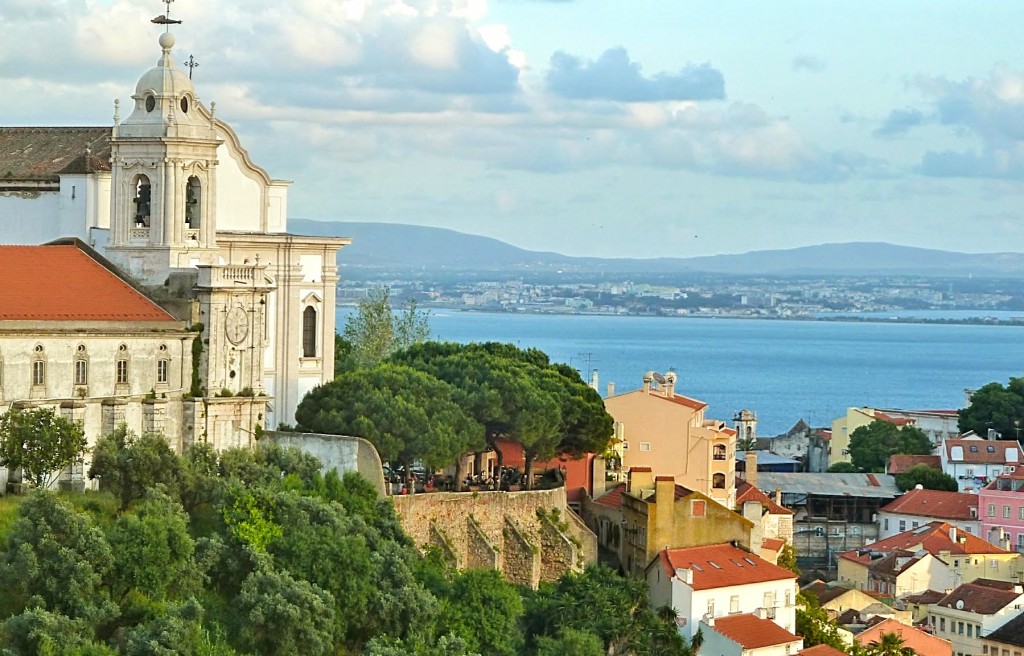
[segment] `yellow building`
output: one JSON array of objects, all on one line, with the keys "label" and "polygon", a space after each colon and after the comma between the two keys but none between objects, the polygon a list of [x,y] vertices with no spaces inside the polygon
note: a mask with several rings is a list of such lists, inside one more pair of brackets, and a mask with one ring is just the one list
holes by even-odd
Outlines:
[{"label": "yellow building", "polygon": [[675,393],[676,376],[672,371],[662,376],[652,371],[645,373],[641,389],[605,398],[606,409],[615,420],[616,432],[616,450],[621,462],[621,472],[641,467],[650,467],[656,476],[670,476],[688,489],[700,492],[730,509],[735,503],[735,457],[736,431],[720,421],[705,419],[706,403]]},{"label": "yellow building", "polygon": [[849,445],[850,437],[854,431],[861,427],[866,426],[877,420],[886,421],[901,426],[915,423],[915,419],[900,417],[892,417],[878,410],[867,407],[850,407],[845,415],[832,421],[832,427],[831,440],[829,444],[829,466],[842,462],[850,462]]},{"label": "yellow building", "polygon": [[630,471],[626,489],[621,493],[621,507],[624,536],[620,553],[623,569],[637,577],[643,577],[645,568],[661,550],[693,547],[719,543],[734,542],[758,554],[760,547],[760,503],[751,502],[749,509],[754,521],[722,506],[706,495],[677,484],[674,478],[669,476],[654,476],[648,467],[639,467]]}]

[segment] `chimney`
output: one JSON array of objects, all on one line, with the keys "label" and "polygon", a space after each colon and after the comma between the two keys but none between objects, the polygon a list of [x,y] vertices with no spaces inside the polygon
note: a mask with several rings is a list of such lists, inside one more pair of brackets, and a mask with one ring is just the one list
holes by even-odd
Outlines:
[{"label": "chimney", "polygon": [[674,371],[670,371],[664,375],[666,391],[666,397],[670,398],[674,397],[674,386],[677,379],[677,375]]},{"label": "chimney", "polygon": [[643,392],[650,394],[654,380],[655,372],[653,371],[649,371],[644,374],[643,379]]},{"label": "chimney", "polygon": [[598,371],[596,368],[592,370],[591,376],[590,385],[595,391],[599,391],[599,386]]},{"label": "chimney", "polygon": [[757,451],[747,451],[745,454],[745,480],[754,487],[757,487]]},{"label": "chimney", "polygon": [[653,475],[650,467],[632,467],[627,474],[627,492],[634,496],[640,497],[642,490],[653,488]]},{"label": "chimney", "polygon": [[750,531],[748,548],[753,552],[759,554],[763,545],[764,536],[762,532],[762,522],[763,508],[760,502],[756,501],[744,501],[741,511],[744,518],[752,522],[753,526]]},{"label": "chimney", "polygon": [[615,383],[610,381],[607,385],[607,392],[606,396],[611,397],[615,395]]},{"label": "chimney", "polygon": [[957,541],[957,531],[955,527],[951,526],[949,530],[949,535],[950,541],[954,542],[955,544]]},{"label": "chimney", "polygon": [[782,497],[781,488],[776,488],[773,495],[773,499],[778,505],[782,506]]},{"label": "chimney", "polygon": [[[673,542],[675,511],[675,481],[673,476],[657,476],[655,480],[654,510],[655,514],[655,520],[654,525],[655,535],[649,537],[648,543],[664,544]],[[648,506],[648,515],[650,512],[650,506]]]}]

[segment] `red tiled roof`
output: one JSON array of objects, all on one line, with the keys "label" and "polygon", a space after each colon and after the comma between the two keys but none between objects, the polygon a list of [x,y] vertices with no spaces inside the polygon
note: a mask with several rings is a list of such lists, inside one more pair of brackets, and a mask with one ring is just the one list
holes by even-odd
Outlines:
[{"label": "red tiled roof", "polygon": [[693,573],[693,583],[691,587],[695,590],[703,590],[790,579],[796,579],[796,575],[792,572],[769,562],[756,555],[727,543],[688,548],[662,550],[659,554],[660,563],[670,577],[678,569],[690,569]]},{"label": "red tiled roof", "polygon": [[951,520],[966,520],[977,519],[978,495],[965,493],[922,489],[914,489],[898,497],[888,504],[884,506],[879,510],[886,512]]},{"label": "red tiled roof", "polygon": [[[964,439],[948,439],[943,442],[943,447],[946,451],[947,459],[951,462],[976,463],[981,464],[986,463],[1011,464],[1021,462],[1021,445],[1015,440],[1002,441],[998,440]],[[954,460],[952,456],[953,447],[962,447],[962,459]],[[1008,458],[1008,453],[1012,448],[1016,453],[1012,460]]]},{"label": "red tiled roof", "polygon": [[855,640],[862,645],[870,645],[881,641],[881,635],[888,633],[896,633],[903,639],[905,647],[910,647],[918,654],[930,656],[952,656],[952,646],[950,642],[940,639],[892,619],[887,619],[855,636]]},{"label": "red tiled roof", "polygon": [[173,317],[75,245],[47,245],[43,246],[0,246],[0,320],[19,321],[122,321],[175,322]]},{"label": "red tiled roof", "polygon": [[763,619],[748,613],[742,613],[715,618],[713,629],[743,647],[744,650],[754,649],[800,641],[801,638],[787,631],[771,620]]},{"label": "red tiled roof", "polygon": [[625,483],[620,483],[611,490],[602,496],[594,500],[595,503],[613,509],[620,509],[622,506],[622,495],[625,491],[627,487]]},{"label": "red tiled roof", "polygon": [[876,410],[873,415],[874,419],[890,423],[899,426],[911,425],[916,424],[916,419],[903,417],[893,417],[882,412]]},{"label": "red tiled roof", "polygon": [[764,538],[762,541],[762,548],[775,552],[780,551],[785,544],[784,540],[772,538]]},{"label": "red tiled roof", "polygon": [[986,579],[977,579],[971,582],[961,585],[937,602],[938,606],[953,608],[984,615],[993,615],[1015,601],[1022,594],[1014,591],[1015,586],[1014,582],[1005,582]]},{"label": "red tiled roof", "polygon": [[[871,563],[871,552],[886,553],[897,550],[916,551],[922,549],[937,557],[941,551],[948,551],[953,555],[976,554],[1010,554],[1010,553],[976,536],[956,528],[945,522],[935,521],[915,529],[909,530],[868,545],[860,549],[845,552],[841,555],[843,559],[865,565]],[[956,542],[950,538],[950,530],[955,530]]]},{"label": "red tiled roof", "polygon": [[826,644],[820,644],[797,652],[797,656],[846,656],[846,653],[838,650]]},{"label": "red tiled roof", "polygon": [[780,505],[773,500],[766,494],[745,480],[736,486],[736,505],[737,509],[741,509],[744,502],[749,501],[757,501],[767,508],[770,514],[779,515],[794,515],[792,511]]},{"label": "red tiled roof", "polygon": [[670,397],[665,396],[661,396],[657,394],[649,394],[654,398],[658,398],[678,404],[696,410],[700,410],[706,408],[707,404],[698,400],[676,394],[674,394]]},{"label": "red tiled roof", "polygon": [[941,469],[941,458],[937,455],[923,455],[897,454],[890,457],[887,467],[886,474],[895,475],[906,472],[915,466],[920,465],[925,465],[934,469]]}]

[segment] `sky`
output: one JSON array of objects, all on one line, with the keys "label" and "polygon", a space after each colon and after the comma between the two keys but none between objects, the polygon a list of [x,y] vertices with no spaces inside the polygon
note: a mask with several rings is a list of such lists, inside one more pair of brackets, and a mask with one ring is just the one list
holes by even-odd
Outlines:
[{"label": "sky", "polygon": [[[1015,0],[976,3],[942,0],[831,2],[807,0],[174,0],[176,62],[195,57],[194,81],[199,98],[235,129],[254,161],[276,178],[291,180],[289,216],[327,221],[387,222],[434,226],[496,238],[523,248],[598,257],[685,257],[856,241],[877,241],[965,252],[1024,251],[1024,58],[1020,37],[1024,4]],[[160,0],[0,0],[0,123],[7,125],[110,125],[115,97],[126,107],[139,77],[158,60],[160,28],[148,21],[167,10]]]}]

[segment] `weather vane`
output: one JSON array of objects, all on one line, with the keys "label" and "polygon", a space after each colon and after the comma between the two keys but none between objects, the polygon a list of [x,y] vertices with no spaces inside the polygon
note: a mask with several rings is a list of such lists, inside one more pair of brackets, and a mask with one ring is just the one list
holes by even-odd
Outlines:
[{"label": "weather vane", "polygon": [[166,13],[151,20],[151,22],[155,24],[159,24],[167,26],[168,32],[170,24],[181,24],[182,20],[174,20],[170,18],[170,7],[174,0],[159,0],[166,5]]},{"label": "weather vane", "polygon": [[183,63],[189,70],[189,78],[191,81],[193,70],[200,66],[199,62],[195,60],[193,55],[190,53],[189,59]]}]

